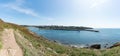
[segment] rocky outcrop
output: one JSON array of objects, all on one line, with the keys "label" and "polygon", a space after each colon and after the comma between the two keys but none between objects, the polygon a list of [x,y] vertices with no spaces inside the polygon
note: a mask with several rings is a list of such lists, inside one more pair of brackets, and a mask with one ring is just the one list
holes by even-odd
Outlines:
[{"label": "rocky outcrop", "polygon": [[92,49],[100,49],[101,47],[101,45],[99,44],[94,44],[89,47]]},{"label": "rocky outcrop", "polygon": [[120,42],[116,42],[118,43],[112,44],[114,45],[109,48],[112,48],[120,46]]}]

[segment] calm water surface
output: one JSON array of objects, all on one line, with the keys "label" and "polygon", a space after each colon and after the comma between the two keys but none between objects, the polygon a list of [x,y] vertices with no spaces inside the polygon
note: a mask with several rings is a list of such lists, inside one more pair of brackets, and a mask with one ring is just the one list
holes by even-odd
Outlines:
[{"label": "calm water surface", "polygon": [[27,28],[34,32],[38,34],[39,35],[41,35],[50,40],[55,40],[63,44],[67,45],[71,45],[84,46],[88,46],[94,44],[101,44],[103,48],[107,43],[108,45],[108,47],[112,45],[117,42],[120,42],[120,29],[111,29],[113,28],[109,29],[108,28],[104,29],[106,28],[100,29],[95,29],[100,31],[101,32],[96,32],[82,31],[78,32],[80,31],[72,31],[58,30],[48,30],[40,29],[33,27],[29,27]]}]

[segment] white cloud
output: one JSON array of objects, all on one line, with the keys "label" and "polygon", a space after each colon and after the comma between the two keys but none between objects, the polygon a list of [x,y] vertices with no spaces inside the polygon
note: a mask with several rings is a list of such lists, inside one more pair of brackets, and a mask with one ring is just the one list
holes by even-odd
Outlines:
[{"label": "white cloud", "polygon": [[74,7],[77,7],[88,8],[86,9],[91,8],[96,8],[101,6],[108,2],[110,0],[71,0],[72,4]]},{"label": "white cloud", "polygon": [[91,3],[90,8],[95,8],[102,5],[108,1],[109,0],[91,0],[91,1],[90,5]]},{"label": "white cloud", "polygon": [[15,2],[2,5],[5,7],[16,11],[17,11],[21,13],[23,13],[27,15],[32,15],[30,16],[39,17],[37,18],[41,17],[32,9],[20,7],[24,4],[22,3],[25,3],[25,0],[16,0]]},{"label": "white cloud", "polygon": [[22,13],[36,17],[39,17],[39,15],[35,12],[32,10],[27,8],[23,8],[19,6],[13,5],[6,5],[6,7],[17,11],[21,13]]},{"label": "white cloud", "polygon": [[15,0],[14,2],[0,5],[1,6],[5,7],[6,8],[14,10],[21,13],[35,17],[40,19],[52,21],[53,19],[53,18],[42,16],[36,12],[32,9],[28,8],[24,8],[21,6],[24,6],[25,0]]}]

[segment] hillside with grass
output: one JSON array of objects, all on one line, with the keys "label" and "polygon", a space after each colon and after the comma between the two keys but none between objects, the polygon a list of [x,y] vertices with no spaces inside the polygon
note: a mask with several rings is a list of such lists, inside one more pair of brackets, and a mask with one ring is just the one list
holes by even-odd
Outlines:
[{"label": "hillside with grass", "polygon": [[[62,45],[52,41],[48,40],[41,36],[39,36],[36,34],[30,31],[26,28],[15,24],[5,22],[1,20],[0,21],[0,56],[2,55],[3,56],[120,56],[120,47],[114,47],[116,48],[102,50],[94,49],[79,48],[75,48],[67,46]],[[5,51],[7,52],[4,52]]]}]

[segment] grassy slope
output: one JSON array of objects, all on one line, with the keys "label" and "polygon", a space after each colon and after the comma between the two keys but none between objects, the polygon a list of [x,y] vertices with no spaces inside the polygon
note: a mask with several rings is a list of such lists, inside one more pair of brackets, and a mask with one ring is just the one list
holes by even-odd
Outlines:
[{"label": "grassy slope", "polygon": [[[37,36],[37,35],[32,33],[27,29],[24,27],[9,23],[5,23],[1,21],[0,22],[0,31],[1,31],[5,28],[13,28],[15,30],[15,34],[16,40],[17,42],[23,50],[24,54],[24,56],[41,56],[39,55],[44,56],[68,56],[66,55],[71,56],[120,56],[120,47],[112,48],[113,49],[101,50],[85,49],[81,49],[73,48],[65,46],[60,45],[56,43],[50,41],[46,39],[41,36]],[[16,34],[17,33],[18,33],[23,36],[23,38],[19,38],[21,37],[17,35],[19,34]],[[1,47],[3,45],[1,44],[0,44]],[[32,44],[32,46],[29,45]]]}]

